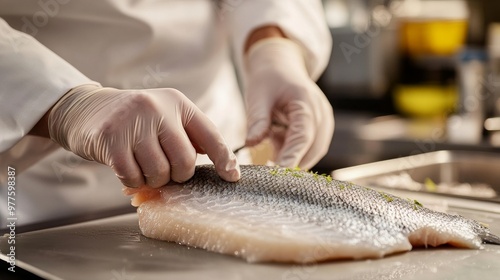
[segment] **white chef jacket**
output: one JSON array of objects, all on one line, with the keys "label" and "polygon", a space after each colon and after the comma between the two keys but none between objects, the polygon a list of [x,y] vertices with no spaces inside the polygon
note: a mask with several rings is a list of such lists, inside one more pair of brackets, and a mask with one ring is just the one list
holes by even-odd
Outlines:
[{"label": "white chef jacket", "polygon": [[[186,94],[218,127],[232,149],[243,145],[246,128],[243,105],[236,73],[241,72],[243,49],[246,38],[253,29],[265,25],[278,25],[289,38],[301,45],[305,55],[307,68],[311,77],[316,80],[327,65],[331,49],[330,34],[324,20],[321,0],[94,0],[0,0],[0,185],[1,199],[6,199],[7,166],[16,167],[16,214],[19,226],[91,212],[108,210],[129,204],[129,199],[121,195],[121,185],[109,167],[82,159],[49,140],[27,134],[49,108],[68,90],[81,84],[94,83],[122,89],[172,87]],[[2,228],[6,220],[7,206],[0,209]]]}]

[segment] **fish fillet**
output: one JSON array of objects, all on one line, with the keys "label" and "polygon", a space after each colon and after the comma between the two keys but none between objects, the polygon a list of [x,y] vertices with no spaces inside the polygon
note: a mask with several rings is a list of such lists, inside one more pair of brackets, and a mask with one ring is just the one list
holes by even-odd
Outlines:
[{"label": "fish fillet", "polygon": [[460,216],[433,211],[424,207],[416,201],[402,198],[346,182],[334,180],[329,176],[319,175],[294,169],[253,165],[241,166],[241,181],[234,183],[226,182],[220,179],[211,165],[197,166],[194,178],[183,184],[170,184],[159,189],[143,188],[128,192],[134,195],[133,204],[138,206],[139,227],[143,235],[150,238],[175,242],[216,252],[238,256],[250,262],[284,262],[307,263],[337,259],[355,259],[378,258],[390,254],[412,250],[412,246],[435,246],[446,244],[466,248],[481,248],[484,242],[500,244],[500,238],[490,233],[489,229],[477,222]]}]

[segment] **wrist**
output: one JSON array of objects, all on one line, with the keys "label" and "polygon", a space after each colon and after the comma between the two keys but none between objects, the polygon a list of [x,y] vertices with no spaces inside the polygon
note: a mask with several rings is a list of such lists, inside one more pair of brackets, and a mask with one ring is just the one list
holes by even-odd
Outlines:
[{"label": "wrist", "polygon": [[248,74],[252,72],[258,72],[273,69],[281,69],[285,71],[297,72],[295,71],[304,72],[308,77],[303,51],[301,47],[293,41],[285,38],[266,38],[268,39],[261,40],[252,45],[244,59],[245,71]]},{"label": "wrist", "polygon": [[248,37],[244,47],[244,53],[246,54],[252,46],[253,45],[261,40],[269,38],[287,38],[286,36],[281,29],[277,26],[274,26],[268,25],[266,26],[260,27],[253,30]]},{"label": "wrist", "polygon": [[104,88],[99,84],[85,84],[73,88],[63,95],[52,107],[46,115],[46,120],[47,136],[64,148],[68,150],[69,146],[66,135],[68,132],[67,130],[73,126],[68,124],[69,121],[74,121],[78,118],[74,116],[74,111],[79,111],[81,108],[82,99],[86,99],[95,92]]},{"label": "wrist", "polygon": [[79,86],[78,86],[72,89],[67,92],[48,110],[29,132],[28,134],[31,135],[38,136],[46,138],[52,138],[50,137],[49,128],[49,117],[54,107],[62,100],[71,92],[75,89],[81,87],[94,87],[99,86],[96,84],[87,84]]}]

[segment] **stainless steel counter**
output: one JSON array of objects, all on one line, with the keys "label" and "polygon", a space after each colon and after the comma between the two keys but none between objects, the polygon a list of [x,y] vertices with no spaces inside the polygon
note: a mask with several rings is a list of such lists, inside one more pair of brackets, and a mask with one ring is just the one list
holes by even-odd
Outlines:
[{"label": "stainless steel counter", "polygon": [[[107,280],[160,279],[291,279],[298,280],[319,279],[497,279],[500,274],[500,246],[488,245],[482,250],[469,250],[447,247],[428,249],[420,249],[375,260],[353,261],[338,261],[307,265],[279,264],[250,264],[239,258],[209,252],[176,244],[149,239],[140,234],[137,223],[137,215],[133,213],[89,222],[20,234],[16,236],[16,254],[18,266],[33,272],[48,275],[54,279],[103,279]],[[448,212],[455,212],[481,221],[490,225],[493,232],[500,233],[500,213],[450,208]],[[8,249],[7,239],[4,235],[0,240],[0,259],[6,260]],[[422,204],[427,202],[421,199]]]}]

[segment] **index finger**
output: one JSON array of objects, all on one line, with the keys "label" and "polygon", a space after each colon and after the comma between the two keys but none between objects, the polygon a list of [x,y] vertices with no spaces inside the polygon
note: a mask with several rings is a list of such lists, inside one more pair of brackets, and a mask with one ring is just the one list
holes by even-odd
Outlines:
[{"label": "index finger", "polygon": [[281,166],[292,167],[299,167],[304,168],[304,166],[300,166],[299,164],[304,156],[310,148],[314,141],[316,127],[313,126],[314,122],[313,121],[312,112],[307,104],[301,101],[291,101],[287,106],[287,113],[289,120],[289,124],[285,135],[285,139],[282,147],[278,154],[276,162]]},{"label": "index finger", "polygon": [[240,169],[235,155],[227,145],[224,139],[212,121],[197,108],[193,108],[194,112],[190,120],[188,120],[184,128],[194,146],[200,147],[208,156],[214,164],[217,172],[222,179],[231,182],[237,182],[240,178]]}]

